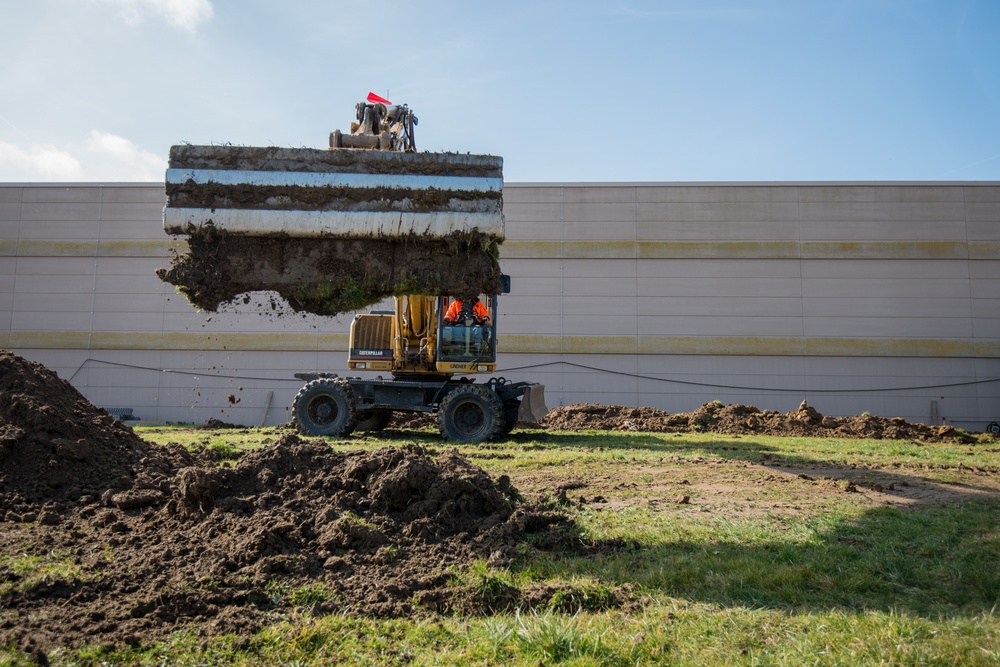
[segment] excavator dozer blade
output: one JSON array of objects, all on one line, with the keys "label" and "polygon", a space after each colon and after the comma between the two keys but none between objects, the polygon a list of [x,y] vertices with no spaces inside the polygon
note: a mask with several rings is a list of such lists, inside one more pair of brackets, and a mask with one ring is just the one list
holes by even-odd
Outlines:
[{"label": "excavator dozer blade", "polygon": [[166,180],[167,205],[164,211],[164,228],[170,234],[192,234],[207,226],[238,235],[312,237],[356,239],[418,236],[440,238],[471,233],[500,240],[504,233],[502,210],[502,157],[451,153],[411,153],[391,151],[342,149],[336,150],[182,145],[171,147]]},{"label": "excavator dozer blade", "polygon": [[174,257],[170,267],[157,272],[161,279],[177,286],[195,306],[210,312],[248,292],[277,291],[295,310],[330,316],[367,307],[395,294],[457,295],[496,294],[502,289],[498,247],[504,237],[502,158],[496,156],[347,149],[304,149],[185,145],[171,147],[166,183],[165,231],[186,236],[187,246]]},{"label": "excavator dozer blade", "polygon": [[539,423],[545,416],[549,412],[544,400],[544,385],[536,383],[525,387],[523,396],[520,404],[518,416],[518,421],[529,423]]}]

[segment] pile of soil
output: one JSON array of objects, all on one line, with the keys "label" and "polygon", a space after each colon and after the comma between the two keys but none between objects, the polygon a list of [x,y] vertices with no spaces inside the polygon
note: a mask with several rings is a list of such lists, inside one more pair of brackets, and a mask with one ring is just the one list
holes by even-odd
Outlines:
[{"label": "pile of soil", "polygon": [[464,296],[502,292],[496,242],[474,232],[443,238],[410,237],[383,239],[300,238],[283,236],[243,236],[208,227],[190,233],[187,252],[175,253],[170,267],[156,270],[159,278],[176,286],[198,308],[214,312],[224,303],[238,302],[238,297],[249,292],[272,291],[281,295],[294,310],[328,316],[364,308],[393,295],[412,294],[442,294]]},{"label": "pile of soil", "polygon": [[[0,507],[0,555],[0,645],[16,645],[39,656],[58,646],[141,644],[160,639],[173,630],[194,627],[199,634],[248,633],[291,612],[340,613],[388,617],[412,613],[477,612],[543,603],[558,591],[505,589],[502,596],[485,599],[452,582],[453,573],[478,558],[501,566],[538,548],[585,551],[609,546],[583,544],[566,515],[524,503],[506,477],[495,479],[453,452],[437,453],[414,445],[345,453],[334,451],[321,440],[307,441],[292,433],[225,466],[175,446],[153,446],[87,402],[74,388],[43,367],[3,351],[0,355]],[[38,578],[34,573],[50,566],[53,574]],[[36,560],[27,573],[16,564]]]},{"label": "pile of soil", "polygon": [[887,418],[869,415],[842,417],[825,416],[803,401],[796,410],[785,413],[759,409],[750,405],[735,404],[725,405],[719,402],[706,403],[693,412],[673,414],[650,407],[637,408],[594,404],[576,404],[552,409],[541,423],[548,429],[573,431],[596,430],[661,432],[681,432],[696,431],[726,434],[760,434],[764,435],[888,439],[906,439],[930,442],[974,442],[975,438],[950,426],[932,426],[910,423],[901,418]]},{"label": "pile of soil", "polygon": [[29,361],[0,349],[0,488],[3,494],[3,508],[10,514],[21,503],[35,504],[45,502],[55,504],[97,498],[130,489],[138,484],[157,489],[171,470],[171,461],[176,459],[179,450],[155,447],[142,440],[127,426],[88,401],[73,387],[41,364]]}]

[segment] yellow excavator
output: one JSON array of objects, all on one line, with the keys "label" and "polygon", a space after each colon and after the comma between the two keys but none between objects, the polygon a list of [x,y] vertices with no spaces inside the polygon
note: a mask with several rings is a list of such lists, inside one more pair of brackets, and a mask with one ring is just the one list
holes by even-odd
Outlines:
[{"label": "yellow excavator", "polygon": [[[378,371],[391,374],[390,378],[337,377],[331,374],[301,373],[295,376],[307,381],[293,401],[293,414],[300,430],[310,435],[347,435],[356,429],[376,431],[386,427],[394,411],[436,413],[441,436],[456,442],[481,442],[508,435],[518,422],[534,423],[546,415],[543,384],[510,381],[502,377],[491,377],[480,383],[466,376],[490,375],[496,371],[496,331],[497,295],[476,296],[487,317],[477,317],[474,300],[462,300],[448,296],[408,295],[394,298],[395,310],[356,315],[350,330],[349,370],[356,371]],[[504,275],[502,282],[509,288],[509,279]],[[446,317],[458,311],[458,317]]]},{"label": "yellow excavator", "polygon": [[[496,377],[498,294],[468,294],[470,286],[510,293],[510,278],[500,273],[495,251],[503,236],[501,157],[455,153],[416,153],[413,129],[417,119],[409,108],[371,94],[356,108],[358,120],[349,133],[331,132],[329,150],[184,145],[172,147],[166,178],[165,231],[189,236],[190,262],[212,266],[203,287],[212,288],[223,279],[238,282],[238,290],[275,290],[284,295],[338,293],[329,272],[348,265],[349,255],[367,257],[365,251],[394,247],[393,256],[418,258],[408,265],[386,267],[395,283],[394,310],[357,314],[351,324],[348,367],[353,372],[379,373],[373,379],[319,372],[295,374],[306,383],[294,398],[292,411],[299,430],[313,436],[345,436],[356,430],[379,430],[387,425],[393,412],[436,413],[441,434],[450,441],[484,442],[508,434],[518,422],[537,422],[545,416],[544,385]],[[450,283],[434,283],[438,269],[446,264],[448,247],[483,254],[493,265],[485,280],[461,275]],[[197,303],[190,275],[178,273],[175,281]],[[424,282],[409,290],[417,261],[424,270]],[[372,279],[368,268],[336,285]],[[249,247],[251,240],[260,251],[234,250]]]}]

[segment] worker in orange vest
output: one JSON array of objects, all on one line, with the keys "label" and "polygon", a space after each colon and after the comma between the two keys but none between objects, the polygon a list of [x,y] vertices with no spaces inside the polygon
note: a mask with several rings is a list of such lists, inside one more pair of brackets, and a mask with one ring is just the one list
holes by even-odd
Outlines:
[{"label": "worker in orange vest", "polygon": [[471,317],[477,325],[485,325],[489,324],[489,313],[478,297],[475,297],[467,310],[463,301],[457,298],[452,301],[443,319],[445,325],[453,325]]}]

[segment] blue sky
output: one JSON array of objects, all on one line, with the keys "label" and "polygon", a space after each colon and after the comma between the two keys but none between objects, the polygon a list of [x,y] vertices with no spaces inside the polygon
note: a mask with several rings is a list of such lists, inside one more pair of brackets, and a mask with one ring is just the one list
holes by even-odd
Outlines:
[{"label": "blue sky", "polygon": [[161,181],[169,146],[181,142],[326,147],[329,131],[348,128],[356,105],[370,90],[416,110],[418,149],[501,154],[508,182],[916,180],[1000,180],[1000,0],[708,0],[523,2],[276,0],[34,0],[5,3],[0,31],[0,181]]}]

